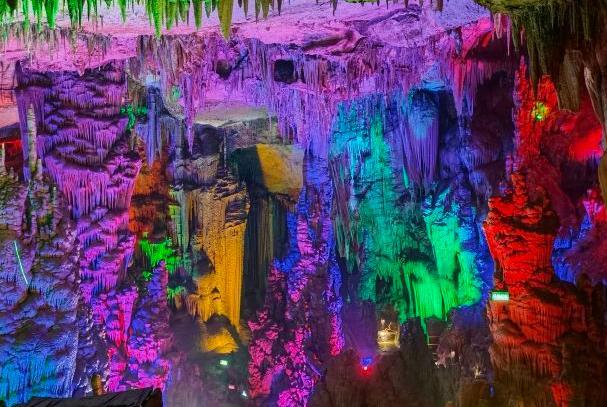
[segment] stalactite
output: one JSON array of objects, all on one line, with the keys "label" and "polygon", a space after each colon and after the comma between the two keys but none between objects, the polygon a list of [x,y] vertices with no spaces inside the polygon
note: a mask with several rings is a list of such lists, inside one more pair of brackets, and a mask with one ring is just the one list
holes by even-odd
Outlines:
[{"label": "stalactite", "polygon": [[[243,40],[239,49],[230,48],[217,36],[211,35],[203,37],[187,36],[156,39],[144,37],[138,49],[138,76],[158,68],[160,72],[160,86],[164,102],[171,112],[191,123],[195,111],[204,107],[209,97],[221,92],[231,92],[259,106],[265,106],[276,116],[282,137],[296,142],[319,156],[327,156],[328,139],[333,119],[341,102],[369,94],[371,87],[378,92],[387,94],[396,91],[406,94],[428,76],[454,90],[457,106],[466,105],[470,114],[472,110],[472,100],[478,86],[501,69],[511,69],[512,61],[487,62],[474,56],[474,50],[489,47],[500,39],[492,41],[493,25],[487,18],[465,27],[465,49],[461,50],[461,39],[448,35],[438,35],[433,40],[435,45],[429,48],[424,45],[405,47],[394,47],[364,39],[357,33],[339,33],[337,45],[311,42],[294,51],[279,44],[267,44],[256,38]],[[275,61],[291,59],[299,80],[291,84],[274,81]],[[408,66],[411,61],[427,60],[428,53],[432,54],[431,60],[437,63],[437,72],[417,68],[403,70],[397,68],[401,62]],[[228,78],[222,78],[216,71],[217,60],[227,61],[231,70]],[[374,84],[365,87],[361,83]]]},{"label": "stalactite", "polygon": [[[478,264],[482,253],[475,253],[478,239],[474,214],[467,218],[462,215],[466,213],[465,204],[472,206],[470,192],[462,188],[457,191],[446,190],[440,195],[432,200],[428,198],[424,205],[424,220],[426,224],[429,239],[432,245],[436,260],[437,273],[444,281],[441,285],[453,285],[456,298],[444,299],[445,304],[458,304],[471,305],[475,304],[480,300],[482,292],[481,269]],[[442,289],[443,295],[448,298],[448,290]]]},{"label": "stalactite", "polygon": [[249,204],[245,190],[236,183],[234,179],[228,177],[219,180],[210,190],[195,190],[190,192],[197,203],[194,214],[201,227],[195,232],[194,241],[194,248],[206,254],[211,264],[212,270],[210,274],[200,276],[197,280],[198,291],[190,297],[189,302],[194,301],[196,305],[189,308],[205,322],[214,313],[212,297],[218,292],[223,309],[221,313],[226,315],[232,324],[239,330],[240,324],[240,309],[243,271],[244,251],[244,235]]},{"label": "stalactite", "polygon": [[245,267],[244,271],[245,285],[249,289],[245,294],[245,299],[249,298],[252,303],[246,305],[253,310],[262,305],[265,295],[267,277],[273,259],[282,257],[287,236],[286,218],[287,210],[285,203],[272,195],[258,188],[248,188],[251,201],[251,207],[248,219],[245,240]]},{"label": "stalactite", "polygon": [[[362,299],[396,307],[401,320],[416,316],[445,318],[450,310],[463,304],[475,304],[480,298],[480,276],[473,251],[468,248],[457,247],[458,238],[467,245],[479,238],[472,232],[474,220],[469,224],[460,224],[458,207],[452,204],[452,219],[440,233],[434,230],[445,221],[434,224],[434,215],[430,209],[423,215],[415,190],[428,184],[433,178],[438,156],[438,131],[436,124],[438,117],[436,102],[432,102],[433,108],[429,126],[420,125],[420,129],[429,129],[429,135],[422,130],[413,134],[401,131],[398,125],[401,112],[400,98],[390,104],[377,98],[362,101],[343,108],[336,118],[331,147],[332,175],[338,197],[336,224],[337,241],[341,256],[345,258],[350,272],[359,269],[361,279],[357,294]],[[416,148],[404,148],[400,158],[387,147],[390,142],[402,148],[404,137],[417,138],[409,142]],[[447,241],[453,256],[444,253],[447,243],[440,241],[447,231],[458,235],[457,239]],[[407,166],[403,171],[403,163],[410,163],[416,176],[411,176]],[[405,202],[399,202],[401,194],[408,197]],[[423,227],[425,217],[427,229]],[[426,142],[431,147],[423,147]]]},{"label": "stalactite", "polygon": [[[21,141],[23,148],[23,153],[24,163],[28,163],[24,168],[24,175],[25,179],[30,179],[31,175],[32,162],[35,162],[37,155],[37,145],[36,141],[38,121],[32,119],[42,117],[43,112],[41,104],[44,97],[45,91],[35,88],[18,94],[17,102],[20,121]],[[30,137],[35,140],[30,142]]]},{"label": "stalactite", "polygon": [[6,169],[6,151],[4,143],[0,146],[0,176],[5,176],[7,172]]},{"label": "stalactite", "polygon": [[403,122],[402,127],[403,138],[402,143],[404,151],[407,173],[411,180],[417,184],[426,187],[433,181],[436,169],[436,162],[438,155],[439,128],[438,117],[438,108],[436,102],[432,100],[433,96],[430,92],[412,91],[407,100],[404,107],[406,118]]},{"label": "stalactite", "polygon": [[159,154],[162,148],[162,141],[160,129],[160,123],[158,123],[158,114],[157,99],[158,97],[155,91],[148,91],[147,100],[147,125],[145,141],[147,162],[150,166]]},{"label": "stalactite", "polygon": [[[22,92],[22,105],[28,107],[38,84],[42,81],[49,82],[49,87],[42,99],[37,101],[44,111],[35,104],[37,137],[28,137],[32,142],[28,151],[40,153],[47,173],[56,183],[58,190],[70,206],[82,254],[73,264],[79,265],[80,287],[73,291],[82,295],[84,312],[90,311],[92,325],[87,328],[102,333],[100,340],[88,340],[87,345],[76,350],[83,357],[103,362],[105,352],[108,359],[108,388],[121,389],[133,386],[152,385],[162,387],[166,380],[169,363],[161,357],[169,343],[165,335],[167,327],[159,327],[163,335],[147,337],[144,344],[137,338],[146,334],[138,331],[150,308],[156,308],[139,304],[146,301],[161,305],[161,312],[167,313],[165,252],[159,253],[153,245],[143,245],[152,269],[165,276],[157,282],[152,271],[153,299],[141,298],[136,289],[120,287],[135,251],[136,239],[129,232],[129,207],[141,163],[139,155],[131,150],[124,135],[127,119],[119,116],[121,104],[126,91],[124,72],[118,64],[87,72],[82,76],[71,74],[56,75],[51,73],[43,75],[21,72],[19,78],[24,88]],[[79,391],[86,391],[88,378],[80,376],[89,372],[88,368],[71,364],[71,368],[78,371],[73,387]],[[149,374],[134,379],[127,368],[136,369],[129,357],[135,358],[138,364],[149,366]],[[50,300],[58,304],[61,297],[54,297]],[[32,222],[40,222],[38,213]],[[68,386],[72,386],[72,379],[68,378]],[[97,367],[105,369],[102,362]],[[169,267],[177,267],[174,261]]]},{"label": "stalactite", "polygon": [[173,233],[176,238],[177,245],[181,248],[181,252],[185,253],[188,251],[190,243],[190,215],[192,211],[192,202],[189,198],[191,194],[190,192],[184,191],[182,185],[172,189],[169,192],[171,199],[176,203],[170,203],[169,206],[170,216],[175,229]]},{"label": "stalactite", "polygon": [[[201,155],[199,146],[213,144],[200,136],[200,112],[227,95],[268,109],[271,125],[277,122],[281,134],[272,140],[303,147],[259,145],[251,149],[260,161],[260,175],[246,180],[283,197],[265,201],[259,219],[257,245],[271,246],[252,264],[269,272],[265,304],[249,324],[252,332],[250,374],[252,396],[284,406],[305,404],[322,374],[324,363],[346,347],[341,318],[341,262],[362,281],[352,299],[376,302],[378,308],[395,306],[401,321],[413,317],[445,319],[477,304],[486,294],[485,270],[491,269],[477,228],[484,199],[495,193],[507,142],[498,137],[474,138],[469,127],[477,89],[499,70],[510,68],[510,61],[488,62],[478,55],[492,43],[493,27],[489,18],[414,42],[404,35],[406,45],[378,39],[376,24],[419,27],[422,9],[412,8],[345,28],[332,23],[330,32],[294,45],[247,35],[244,25],[229,44],[215,34],[138,38],[137,60],[129,61],[129,73],[141,81],[150,72],[160,89],[147,94],[148,117],[135,127],[139,139],[124,134],[133,121],[119,114],[128,92],[121,62],[75,74],[20,72],[19,108],[26,121],[22,144],[32,182],[47,179],[57,185],[52,202],[69,204],[74,229],[68,240],[83,253],[71,257],[81,302],[70,296],[70,287],[49,285],[52,274],[35,275],[31,235],[48,237],[56,225],[38,207],[24,215],[10,202],[0,216],[0,227],[20,241],[14,247],[25,252],[27,288],[13,271],[2,276],[8,287],[1,300],[13,307],[28,290],[44,299],[46,306],[74,311],[85,320],[69,333],[84,340],[69,351],[96,361],[95,368],[108,371],[111,390],[143,385],[165,386],[169,368],[168,301],[184,305],[200,326],[202,351],[232,353],[240,344],[228,325],[215,328],[213,322],[229,320],[246,342],[247,330],[241,328],[241,291],[250,190],[227,169],[233,151],[251,146],[221,128],[222,151]],[[525,90],[514,117],[530,131],[517,133],[513,189],[493,201],[487,227],[492,252],[498,260],[496,276],[501,272],[512,299],[509,311],[492,301],[489,306],[496,343],[504,346],[492,354],[495,365],[515,368],[497,370],[497,380],[510,386],[537,391],[537,405],[571,402],[574,385],[559,367],[575,368],[570,351],[589,338],[578,335],[585,323],[592,325],[591,344],[599,349],[601,325],[585,316],[602,310],[583,301],[584,289],[562,288],[535,294],[553,279],[549,264],[558,215],[562,223],[574,227],[575,207],[559,184],[566,168],[547,166],[543,152],[565,153],[577,162],[592,161],[597,155],[595,135],[566,144],[559,136],[543,140],[545,128],[564,123],[551,116],[557,101],[540,83],[537,98]],[[79,366],[70,359],[65,365],[73,369],[47,388],[58,394],[76,387],[82,392],[92,368]],[[186,14],[182,2],[163,9],[148,5],[158,28],[164,22],[171,25]],[[277,250],[271,216],[287,217],[289,251]],[[0,393],[26,389],[28,379],[10,366],[11,382],[0,381]],[[50,374],[42,354],[26,368],[34,382],[44,382]],[[0,173],[0,207],[12,192],[20,198],[22,186]],[[601,224],[601,202],[589,198],[586,206],[588,223]],[[304,151],[308,157],[305,181],[297,169]],[[8,257],[13,246],[1,244],[0,265]],[[293,66],[291,76],[281,76],[278,62]],[[220,4],[224,33],[231,12]],[[501,253],[510,246],[533,255]],[[520,168],[534,187],[521,186]],[[169,287],[168,276],[178,275],[183,281]],[[100,338],[95,342],[81,333],[90,329]],[[589,349],[581,365],[596,355]],[[556,214],[539,186],[545,187]],[[516,92],[531,87],[520,81]],[[100,349],[110,361],[94,356]],[[566,70],[578,71],[572,60]]]},{"label": "stalactite", "polygon": [[37,126],[35,114],[33,108],[29,107],[27,111],[27,117],[26,121],[28,130],[27,136],[29,156],[28,165],[29,174],[35,174],[36,166],[37,162],[36,145],[36,126]]}]

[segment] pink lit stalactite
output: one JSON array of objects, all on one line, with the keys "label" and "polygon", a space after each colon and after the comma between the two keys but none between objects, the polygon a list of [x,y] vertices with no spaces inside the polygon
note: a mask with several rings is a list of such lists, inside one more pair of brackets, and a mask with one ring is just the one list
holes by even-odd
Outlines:
[{"label": "pink lit stalactite", "polygon": [[[185,118],[188,130],[196,112],[212,101],[227,99],[243,101],[265,107],[277,118],[281,136],[313,150],[318,157],[326,157],[330,128],[339,103],[375,93],[388,94],[399,91],[405,94],[425,80],[453,91],[458,111],[466,107],[471,114],[476,88],[500,70],[511,71],[513,60],[488,61],[476,55],[494,48],[506,52],[507,38],[496,38],[492,19],[479,9],[478,19],[456,30],[445,32],[439,31],[429,41],[419,44],[385,42],[386,34],[397,38],[409,36],[408,29],[397,23],[398,13],[387,19],[387,24],[364,22],[365,35],[352,27],[336,27],[328,38],[314,39],[298,39],[300,46],[288,47],[260,34],[247,33],[250,37],[234,38],[229,44],[217,35],[171,37],[159,39],[144,38],[137,50],[138,58],[137,74],[142,76],[148,71],[161,71],[160,87],[169,110]],[[293,65],[293,76],[286,81],[276,80],[276,61],[287,61]],[[410,15],[424,12],[410,9],[406,13]],[[290,31],[288,27],[273,27],[284,32]],[[190,131],[186,130],[187,139],[191,143]],[[184,56],[176,60],[175,55]]]}]

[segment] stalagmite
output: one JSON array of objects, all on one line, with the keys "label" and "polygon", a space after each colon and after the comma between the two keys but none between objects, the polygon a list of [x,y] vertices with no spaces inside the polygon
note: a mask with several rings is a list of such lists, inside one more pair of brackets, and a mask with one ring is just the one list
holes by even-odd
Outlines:
[{"label": "stalagmite", "polygon": [[[10,185],[4,182],[6,178],[13,179],[16,187],[7,201],[0,197],[0,228],[3,232],[0,238],[0,250],[3,254],[0,261],[0,277],[2,290],[3,308],[12,310],[1,314],[2,325],[10,332],[28,331],[37,333],[32,336],[25,336],[16,343],[13,335],[1,334],[0,349],[0,398],[10,403],[25,402],[33,395],[42,393],[57,396],[66,396],[71,394],[77,354],[79,333],[76,327],[78,294],[77,264],[74,260],[79,254],[74,227],[62,200],[53,201],[48,193],[49,179],[40,174],[25,187],[8,174],[0,174],[0,189],[4,192],[10,192]],[[27,200],[36,219],[48,219],[49,223],[43,227],[31,229],[33,240],[27,240],[21,234],[27,223],[21,211],[26,205]],[[29,285],[24,285],[19,269],[26,277]],[[32,320],[31,315],[39,316]],[[19,210],[15,214],[13,208]]]},{"label": "stalagmite", "polygon": [[6,152],[4,143],[3,142],[0,146],[0,176],[2,176],[6,175]]},{"label": "stalagmite", "polygon": [[[592,287],[582,282],[588,279],[582,275],[575,286],[557,281],[551,262],[553,246],[558,229],[568,222],[567,212],[557,210],[554,200],[560,199],[556,193],[544,187],[551,163],[546,159],[542,142],[544,137],[554,137],[554,126],[544,125],[544,120],[554,123],[561,114],[555,111],[546,119],[533,108],[538,102],[529,101],[531,93],[523,66],[516,77],[518,81],[515,118],[517,146],[515,152],[516,167],[511,176],[510,185],[503,196],[491,198],[489,202],[490,210],[484,226],[489,246],[498,270],[494,277],[496,291],[509,293],[507,301],[493,300],[489,302],[488,311],[494,342],[490,349],[498,389],[497,400],[517,400],[525,405],[548,405],[568,406],[576,399],[587,399],[601,404],[605,396],[597,390],[593,380],[600,377],[604,361],[603,350],[604,335],[602,318],[604,303],[590,304],[587,290],[592,291]],[[543,78],[538,97],[545,97],[545,87],[550,85],[548,78]],[[571,348],[576,348],[577,358],[571,358]],[[586,360],[602,361],[587,365]],[[545,176],[537,177],[539,171]],[[587,330],[580,327],[594,327]]]}]

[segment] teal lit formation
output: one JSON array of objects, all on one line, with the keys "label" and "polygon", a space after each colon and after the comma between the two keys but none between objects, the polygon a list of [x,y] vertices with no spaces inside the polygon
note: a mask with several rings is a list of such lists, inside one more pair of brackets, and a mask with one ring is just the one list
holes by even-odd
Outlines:
[{"label": "teal lit formation", "polygon": [[[476,303],[482,298],[474,250],[464,249],[463,242],[470,241],[474,224],[466,225],[458,216],[460,207],[453,202],[448,212],[443,205],[451,191],[447,189],[433,199],[434,205],[425,203],[423,183],[430,189],[429,176],[424,175],[420,167],[413,177],[399,160],[417,163],[422,167],[434,158],[422,156],[415,161],[410,157],[395,157],[392,144],[402,143],[402,138],[411,137],[405,142],[431,145],[434,141],[431,136],[432,124],[402,134],[394,126],[405,115],[414,116],[420,112],[412,112],[421,99],[416,95],[395,98],[387,104],[381,98],[373,98],[349,105],[341,105],[334,123],[330,154],[334,181],[337,189],[338,213],[336,220],[336,236],[340,254],[345,260],[350,273],[360,272],[359,295],[361,299],[373,302],[381,307],[393,306],[402,321],[412,317],[445,319],[452,308]],[[433,151],[433,149],[413,145],[412,151]]]},{"label": "teal lit formation", "polygon": [[171,95],[173,102],[174,102],[178,101],[181,96],[181,91],[179,87],[177,86],[173,86],[171,90]]},{"label": "teal lit formation", "polygon": [[[159,262],[163,261],[169,274],[173,274],[177,269],[181,263],[181,258],[173,248],[172,239],[166,238],[156,243],[151,242],[145,233],[143,237],[139,242],[139,247],[145,259],[143,269],[140,274],[144,281],[150,281],[153,275],[153,269],[157,266]],[[167,286],[167,298],[170,303],[175,303],[176,298],[182,296],[186,293],[186,288],[180,285],[175,286]]]},{"label": "teal lit formation", "polygon": [[147,108],[144,106],[139,106],[135,107],[131,104],[127,104],[120,109],[120,113],[128,117],[127,130],[132,130],[135,126],[137,118],[145,117],[147,114]]}]

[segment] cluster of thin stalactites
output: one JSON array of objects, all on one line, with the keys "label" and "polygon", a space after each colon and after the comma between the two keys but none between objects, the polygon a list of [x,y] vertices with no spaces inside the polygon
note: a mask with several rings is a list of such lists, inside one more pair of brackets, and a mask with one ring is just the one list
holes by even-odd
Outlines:
[{"label": "cluster of thin stalactites", "polygon": [[[163,27],[170,29],[180,23],[189,23],[192,17],[197,28],[202,25],[203,13],[208,17],[216,11],[219,18],[224,35],[228,38],[232,19],[232,12],[234,5],[234,0],[64,0],[11,0],[0,3],[0,22],[4,24],[19,20],[28,24],[34,22],[40,27],[44,22],[53,30],[56,25],[57,18],[62,15],[68,16],[72,27],[77,29],[85,19],[97,24],[103,24],[103,13],[112,8],[119,8],[123,23],[128,24],[127,20],[129,12],[137,5],[144,6],[150,22],[154,26],[156,33],[160,34]],[[267,16],[271,8],[281,10],[282,0],[255,0],[254,11],[256,18]],[[245,14],[249,15],[249,0],[238,0],[238,5],[244,10]]]},{"label": "cluster of thin stalactites", "polygon": [[[95,24],[103,23],[103,13],[112,8],[118,8],[123,21],[127,24],[127,17],[136,5],[144,6],[150,22],[154,27],[157,35],[160,35],[163,25],[167,30],[181,23],[189,24],[192,17],[197,28],[202,25],[203,13],[208,17],[216,11],[221,24],[221,28],[225,37],[229,37],[234,5],[234,0],[7,0],[0,2],[0,23],[4,24],[21,20],[27,24],[33,22],[40,27],[44,21],[51,29],[55,28],[58,16],[64,15],[69,17],[72,28],[79,28],[85,18]],[[267,17],[271,9],[280,12],[283,4],[283,0],[254,0],[251,5],[248,0],[237,0],[238,6],[243,9],[245,15],[254,14],[256,18]],[[345,0],[352,3],[376,2],[379,6],[381,0]],[[430,0],[438,10],[442,10],[443,0]],[[331,0],[333,10],[337,9],[337,0]],[[404,5],[408,6],[409,0],[404,0]],[[424,0],[419,0],[422,5]],[[392,1],[397,4],[397,0]]]}]

